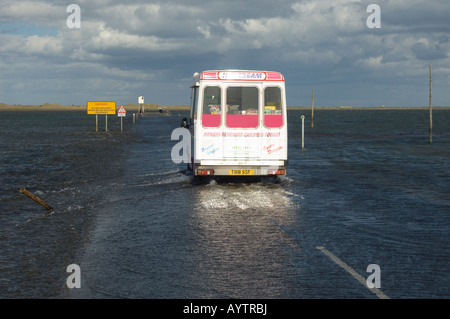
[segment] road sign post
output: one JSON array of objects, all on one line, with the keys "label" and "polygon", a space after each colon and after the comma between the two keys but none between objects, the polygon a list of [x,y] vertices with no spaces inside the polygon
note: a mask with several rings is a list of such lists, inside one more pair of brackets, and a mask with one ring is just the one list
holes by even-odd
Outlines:
[{"label": "road sign post", "polygon": [[104,114],[106,116],[105,121],[105,131],[108,131],[108,125],[107,118],[108,114],[115,114],[115,102],[100,102],[96,101],[94,102],[87,102],[87,114],[95,114],[96,116],[96,131],[98,131],[98,117],[99,113],[100,115]]},{"label": "road sign post", "polygon": [[121,105],[117,112],[117,114],[121,119],[121,131],[123,131],[123,117],[127,116],[126,115],[126,110],[123,105]]}]

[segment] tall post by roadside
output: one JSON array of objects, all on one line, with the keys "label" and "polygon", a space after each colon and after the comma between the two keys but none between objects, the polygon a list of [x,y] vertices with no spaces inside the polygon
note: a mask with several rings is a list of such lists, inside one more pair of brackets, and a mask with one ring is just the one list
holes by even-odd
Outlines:
[{"label": "tall post by roadside", "polygon": [[311,128],[315,127],[314,126],[314,88],[312,91],[312,101],[311,116]]},{"label": "tall post by roadside", "polygon": [[304,149],[304,122],[305,116],[303,115],[301,116],[302,124],[302,149]]},{"label": "tall post by roadside", "polygon": [[432,129],[433,125],[432,116],[432,67],[430,63],[429,68],[430,73],[429,86],[430,86],[429,91],[429,143],[432,144]]}]

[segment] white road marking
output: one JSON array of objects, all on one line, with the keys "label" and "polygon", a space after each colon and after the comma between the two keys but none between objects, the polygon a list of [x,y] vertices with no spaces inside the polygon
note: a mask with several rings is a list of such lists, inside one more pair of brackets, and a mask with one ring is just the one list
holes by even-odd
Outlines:
[{"label": "white road marking", "polygon": [[354,270],[347,264],[340,259],[325,248],[322,246],[317,246],[316,248],[323,252],[326,255],[337,264],[349,273],[356,279],[364,286],[378,296],[378,298],[383,299],[390,299],[388,296],[383,293],[380,289],[376,288],[370,288],[367,286],[366,279],[359,274]]}]

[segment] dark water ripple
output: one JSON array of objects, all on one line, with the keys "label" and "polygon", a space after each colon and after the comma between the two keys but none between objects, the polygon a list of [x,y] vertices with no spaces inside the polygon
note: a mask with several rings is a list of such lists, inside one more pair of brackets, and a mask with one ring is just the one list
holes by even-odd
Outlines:
[{"label": "dark water ripple", "polygon": [[[179,117],[143,118],[134,126],[129,118],[122,133],[118,119],[110,119],[110,132],[95,132],[95,118],[79,112],[0,113],[0,147],[1,151],[0,182],[0,298],[348,298],[377,298],[373,294],[318,250],[316,246],[324,246],[366,278],[367,264],[376,263],[382,268],[382,292],[393,298],[450,298],[450,277],[447,270],[450,260],[450,196],[450,112],[443,110],[434,111],[434,145],[428,145],[427,111],[352,111],[318,110],[315,114],[315,126],[311,130],[307,111],[289,111],[289,175],[275,183],[216,184],[193,185],[183,165],[175,165],[170,159],[171,148],[176,142],[170,140],[170,132],[179,125]],[[79,264],[82,271],[82,289],[69,290],[66,285],[66,266],[73,263]],[[55,207],[53,211],[47,211],[20,193],[19,187],[25,187]],[[306,149],[301,150],[300,114],[306,114]]]},{"label": "dark water ripple", "polygon": [[[64,283],[57,280],[66,275],[66,269],[61,265],[69,265],[77,250],[86,243],[93,216],[93,210],[102,199],[104,183],[116,174],[120,174],[120,165],[114,164],[114,169],[109,168],[115,159],[120,163],[123,146],[130,140],[130,135],[124,134],[95,132],[95,122],[85,114],[80,112],[48,112],[25,113],[1,112],[1,157],[3,165],[0,169],[0,202],[2,209],[0,216],[1,233],[0,242],[1,255],[0,272],[0,289],[2,298],[55,297],[60,295]],[[19,192],[22,186],[43,199],[56,209],[48,211]]]}]

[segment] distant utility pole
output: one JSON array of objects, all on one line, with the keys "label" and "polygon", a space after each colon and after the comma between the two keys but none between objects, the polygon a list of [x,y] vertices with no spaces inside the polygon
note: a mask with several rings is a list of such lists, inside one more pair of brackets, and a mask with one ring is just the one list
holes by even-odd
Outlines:
[{"label": "distant utility pole", "polygon": [[311,118],[311,128],[315,127],[314,126],[314,88],[312,91],[312,106],[311,113],[312,111]]},{"label": "distant utility pole", "polygon": [[429,67],[430,77],[430,82],[429,87],[430,85],[429,92],[429,143],[432,144],[432,128],[433,124],[432,117],[432,67],[430,63]]}]

